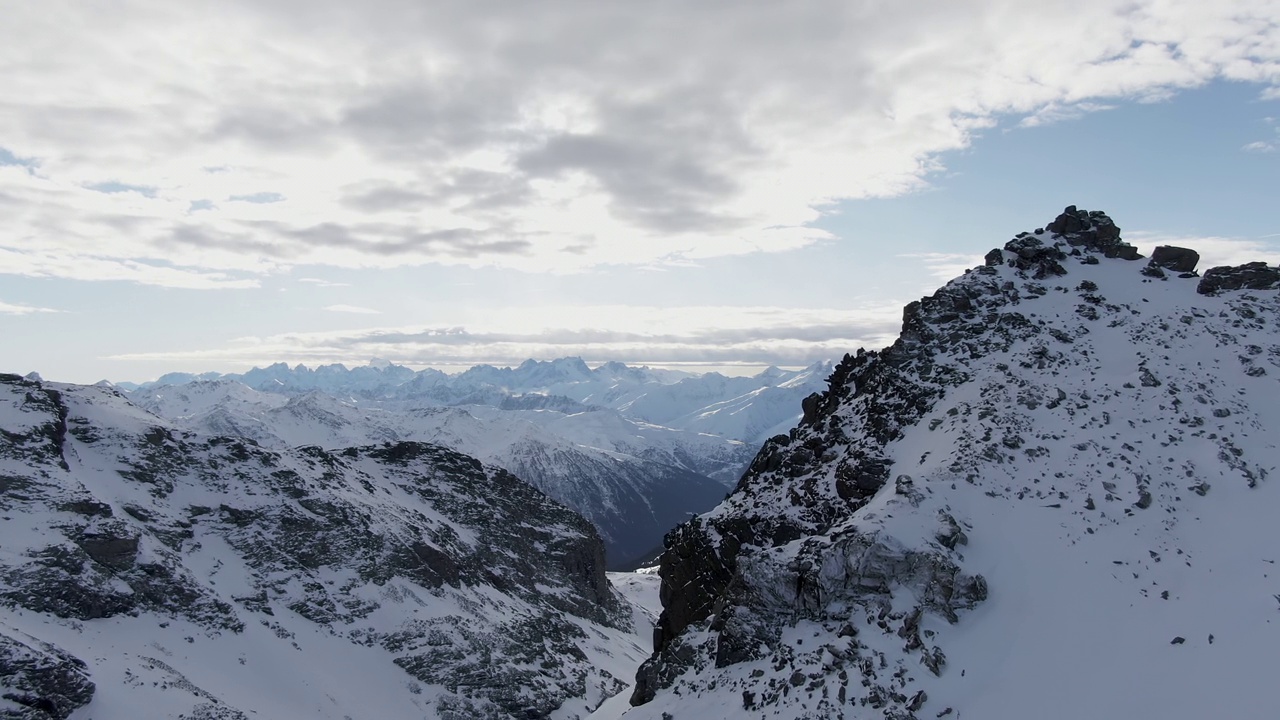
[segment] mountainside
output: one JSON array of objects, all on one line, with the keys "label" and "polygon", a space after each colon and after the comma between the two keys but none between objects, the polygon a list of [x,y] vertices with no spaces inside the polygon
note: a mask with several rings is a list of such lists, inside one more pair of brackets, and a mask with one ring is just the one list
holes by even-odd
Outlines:
[{"label": "mountainside", "polygon": [[731,496],[715,509],[670,533],[661,566],[663,611],[655,636],[655,653],[641,668],[627,718],[1132,718],[1275,717],[1280,705],[1270,685],[1280,633],[1280,522],[1275,470],[1280,461],[1280,270],[1260,263],[1194,274],[1195,252],[1165,246],[1144,263],[1106,214],[1069,208],[1050,224],[988,253],[987,262],[905,309],[901,336],[889,349],[844,357],[825,391],[806,399],[800,427],[767,441]]},{"label": "mountainside", "polygon": [[110,388],[73,386],[2,375],[0,387],[0,717],[40,719],[316,717],[576,718],[626,687],[624,677],[643,654],[634,641],[632,611],[605,579],[603,545],[590,523],[504,471],[434,444],[399,442],[336,450],[263,448],[248,439],[191,433],[141,410]]},{"label": "mountainside", "polygon": [[678,523],[719,503],[755,449],[737,441],[648,425],[625,419],[615,411],[602,409],[568,414],[549,408],[531,410],[482,406],[407,408],[396,404],[343,402],[318,390],[292,397],[257,392],[235,381],[222,379],[135,391],[131,396],[143,407],[191,431],[245,437],[267,447],[282,448],[316,445],[328,449],[385,442],[415,441],[439,444],[509,471],[586,517],[596,526],[606,544],[609,567],[626,567],[655,554],[663,535]]},{"label": "mountainside", "polygon": [[741,475],[762,440],[798,422],[801,399],[820,388],[832,365],[820,362],[799,372],[770,368],[753,377],[727,377],[713,372],[700,375],[609,362],[592,369],[577,357],[545,361],[529,360],[512,369],[481,365],[452,376],[430,369],[417,372],[382,361],[351,369],[339,364],[310,368],[279,363],[238,375],[175,373],[131,390],[130,396],[141,406],[194,431],[245,437],[273,447],[316,444],[329,449],[385,441],[414,440],[439,443],[512,472],[590,519],[605,538],[610,568],[626,568],[655,555],[666,532],[678,522],[714,506]]}]

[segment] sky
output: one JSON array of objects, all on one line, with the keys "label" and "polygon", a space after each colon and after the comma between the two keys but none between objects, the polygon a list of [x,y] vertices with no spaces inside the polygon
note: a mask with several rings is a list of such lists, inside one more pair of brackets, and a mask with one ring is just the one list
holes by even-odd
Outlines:
[{"label": "sky", "polygon": [[1280,258],[1280,10],[1274,0],[883,1],[723,2],[277,0],[190,2],[44,0],[8,4],[0,31],[0,370],[71,382],[144,381],[170,371],[238,371],[275,362],[360,365],[377,356],[418,369],[575,356],[588,360],[750,372],[767,365],[796,366],[893,341],[904,304],[930,292],[1020,231],[1042,227],[1068,204],[1107,211],[1140,249],[1171,243],[1200,250],[1201,267]]}]

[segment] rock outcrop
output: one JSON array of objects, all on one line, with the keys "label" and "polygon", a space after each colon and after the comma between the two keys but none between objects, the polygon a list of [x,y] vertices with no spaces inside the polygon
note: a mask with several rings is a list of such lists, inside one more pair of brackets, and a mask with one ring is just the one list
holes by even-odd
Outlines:
[{"label": "rock outcrop", "polygon": [[[985,256],[985,263],[905,309],[899,340],[883,351],[849,354],[834,368],[827,391],[805,398],[800,426],[767,442],[725,503],[669,533],[661,563],[663,612],[654,633],[654,654],[640,669],[632,699],[635,718],[706,717],[814,718],[1069,717],[1111,712],[1131,694],[1148,699],[1167,690],[1120,681],[1149,651],[1144,639],[1167,646],[1164,623],[1204,620],[1201,604],[1165,604],[1171,589],[1202,582],[1204,607],[1227,608],[1245,585],[1260,592],[1253,575],[1225,570],[1235,552],[1180,524],[1199,523],[1210,479],[1234,487],[1228,522],[1252,542],[1280,542],[1280,533],[1249,497],[1280,464],[1280,448],[1267,420],[1280,354],[1280,296],[1227,296],[1227,287],[1259,287],[1269,282],[1255,265],[1228,275],[1210,270],[1204,277],[1224,298],[1206,300],[1180,275],[1155,283],[1148,268],[1193,274],[1195,252],[1163,247],[1147,267],[1120,262],[1141,258],[1107,214],[1070,207],[1042,229],[1016,237]],[[1242,680],[1230,705],[1244,715],[1267,704],[1265,693]],[[1044,677],[1080,677],[1081,697],[1045,697]],[[1205,658],[1246,672],[1252,652],[1265,652],[1269,641],[1251,641],[1242,656]],[[1152,704],[1180,711],[1197,704],[1196,695],[1177,690]],[[1095,626],[1124,616],[1129,634],[1099,633]],[[1095,712],[1087,699],[1098,692],[1113,704]],[[1259,633],[1269,620],[1252,612],[1248,627]],[[1108,647],[1105,659],[1073,648]],[[1183,673],[1176,682],[1193,688],[1198,676]]]},{"label": "rock outcrop", "polygon": [[1280,288],[1280,267],[1269,266],[1264,262],[1253,262],[1238,266],[1225,266],[1212,268],[1205,273],[1197,288],[1198,292],[1205,295],[1215,295],[1223,291],[1248,289],[1249,290],[1272,290]]}]

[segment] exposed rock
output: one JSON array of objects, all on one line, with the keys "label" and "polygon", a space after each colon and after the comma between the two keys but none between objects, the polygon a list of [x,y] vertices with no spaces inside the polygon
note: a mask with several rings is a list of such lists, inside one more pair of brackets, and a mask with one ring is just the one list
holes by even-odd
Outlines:
[{"label": "exposed rock", "polygon": [[[1262,367],[1273,302],[1249,299],[1220,310],[1157,306],[1156,298],[1194,299],[1189,285],[1170,282],[1148,297],[1149,280],[1093,266],[1140,258],[1108,216],[1072,206],[1038,233],[1022,233],[985,257],[985,263],[904,309],[901,334],[889,348],[846,355],[831,374],[827,391],[806,400],[801,425],[766,442],[732,493],[720,506],[669,533],[661,564],[663,606],[652,656],[641,666],[632,700],[639,718],[655,718],[690,695],[725,694],[726,708],[746,699],[753,716],[850,717],[849,706],[866,708],[858,717],[911,718],[918,711],[941,717],[956,711],[934,692],[952,686],[929,678],[967,670],[947,667],[947,647],[971,652],[978,646],[973,629],[950,632],[948,624],[971,621],[1002,628],[990,613],[969,613],[989,595],[987,580],[972,567],[998,569],[995,558],[1024,569],[1042,561],[1016,549],[1015,528],[1052,528],[1033,545],[1072,560],[1098,558],[1094,533],[1143,537],[1155,511],[1171,531],[1177,509],[1208,491],[1198,478],[1234,474],[1252,488],[1272,469],[1267,460],[1250,460],[1225,436],[1226,422],[1200,430],[1211,407],[1257,447],[1266,423],[1234,420],[1248,393],[1242,385],[1228,394],[1213,386],[1212,353],[1196,354],[1196,369],[1187,369],[1175,349],[1239,345],[1245,367]],[[1147,597],[1153,580],[1146,558],[1110,576],[1137,597]],[[1194,254],[1167,248],[1146,268],[1153,278],[1194,268]],[[1252,378],[1229,353],[1229,379]],[[1183,563],[1165,563],[1159,569],[1182,571]],[[1195,450],[1180,445],[1194,437]]]},{"label": "exposed rock", "polygon": [[12,716],[0,709],[0,717],[33,720],[64,720],[77,709],[89,703],[95,693],[95,684],[88,679],[85,663],[54,646],[20,634],[11,635],[10,631],[0,630],[0,696],[28,710]]},{"label": "exposed rock", "polygon": [[1149,265],[1180,273],[1189,273],[1194,271],[1199,259],[1199,255],[1195,250],[1173,246],[1162,245],[1155,248],[1149,261]]},{"label": "exposed rock", "polygon": [[1197,288],[1197,292],[1206,295],[1215,295],[1222,291],[1247,289],[1256,290],[1270,290],[1280,288],[1280,267],[1269,266],[1264,262],[1252,262],[1243,265],[1214,267],[1206,271]]},{"label": "exposed rock", "polygon": [[1045,226],[1045,230],[1057,237],[1062,237],[1072,248],[1081,248],[1102,253],[1105,257],[1132,260],[1140,259],[1137,249],[1121,240],[1119,227],[1103,212],[1079,210],[1073,205],[1067,207],[1055,220]]}]

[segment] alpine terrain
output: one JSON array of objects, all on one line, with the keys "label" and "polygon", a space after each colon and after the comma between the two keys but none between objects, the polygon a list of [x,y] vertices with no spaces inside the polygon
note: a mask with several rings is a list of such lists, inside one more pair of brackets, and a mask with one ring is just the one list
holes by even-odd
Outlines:
[{"label": "alpine terrain", "polygon": [[111,388],[66,385],[0,374],[0,718],[162,718],[579,718],[624,689],[644,652],[632,633],[648,619],[612,588],[605,575],[603,546],[592,524],[507,472],[437,445],[399,440],[329,451],[320,447],[266,448],[248,439],[186,431],[141,409]]},{"label": "alpine terrain", "polygon": [[414,441],[437,443],[507,470],[591,520],[605,541],[609,568],[627,568],[658,555],[664,534],[677,524],[718,504],[740,476],[764,438],[795,425],[800,415],[800,400],[818,388],[831,367],[823,362],[798,372],[770,369],[754,377],[727,377],[714,373],[694,375],[607,363],[592,370],[577,357],[544,362],[530,360],[515,368],[476,367],[452,377],[431,369],[418,372],[384,362],[348,369],[340,364],[311,368],[279,364],[234,376],[173,374],[132,390],[128,396],[137,404],[189,431],[248,438],[263,446],[279,449],[311,445],[332,449],[383,442]]},{"label": "alpine terrain", "polygon": [[1159,247],[1150,259],[1141,258],[1106,214],[1072,207],[1043,228],[1019,235],[931,296],[906,306],[900,339],[882,351],[860,351],[837,364],[826,390],[807,398],[799,427],[767,441],[727,501],[669,534],[661,563],[663,613],[655,633],[655,653],[639,670],[627,720],[726,718],[930,718],[1013,719],[1277,717],[1280,703],[1272,685],[1280,636],[1280,493],[1275,476],[1280,455],[1280,269],[1260,263],[1195,272],[1198,255],[1190,249]]}]

